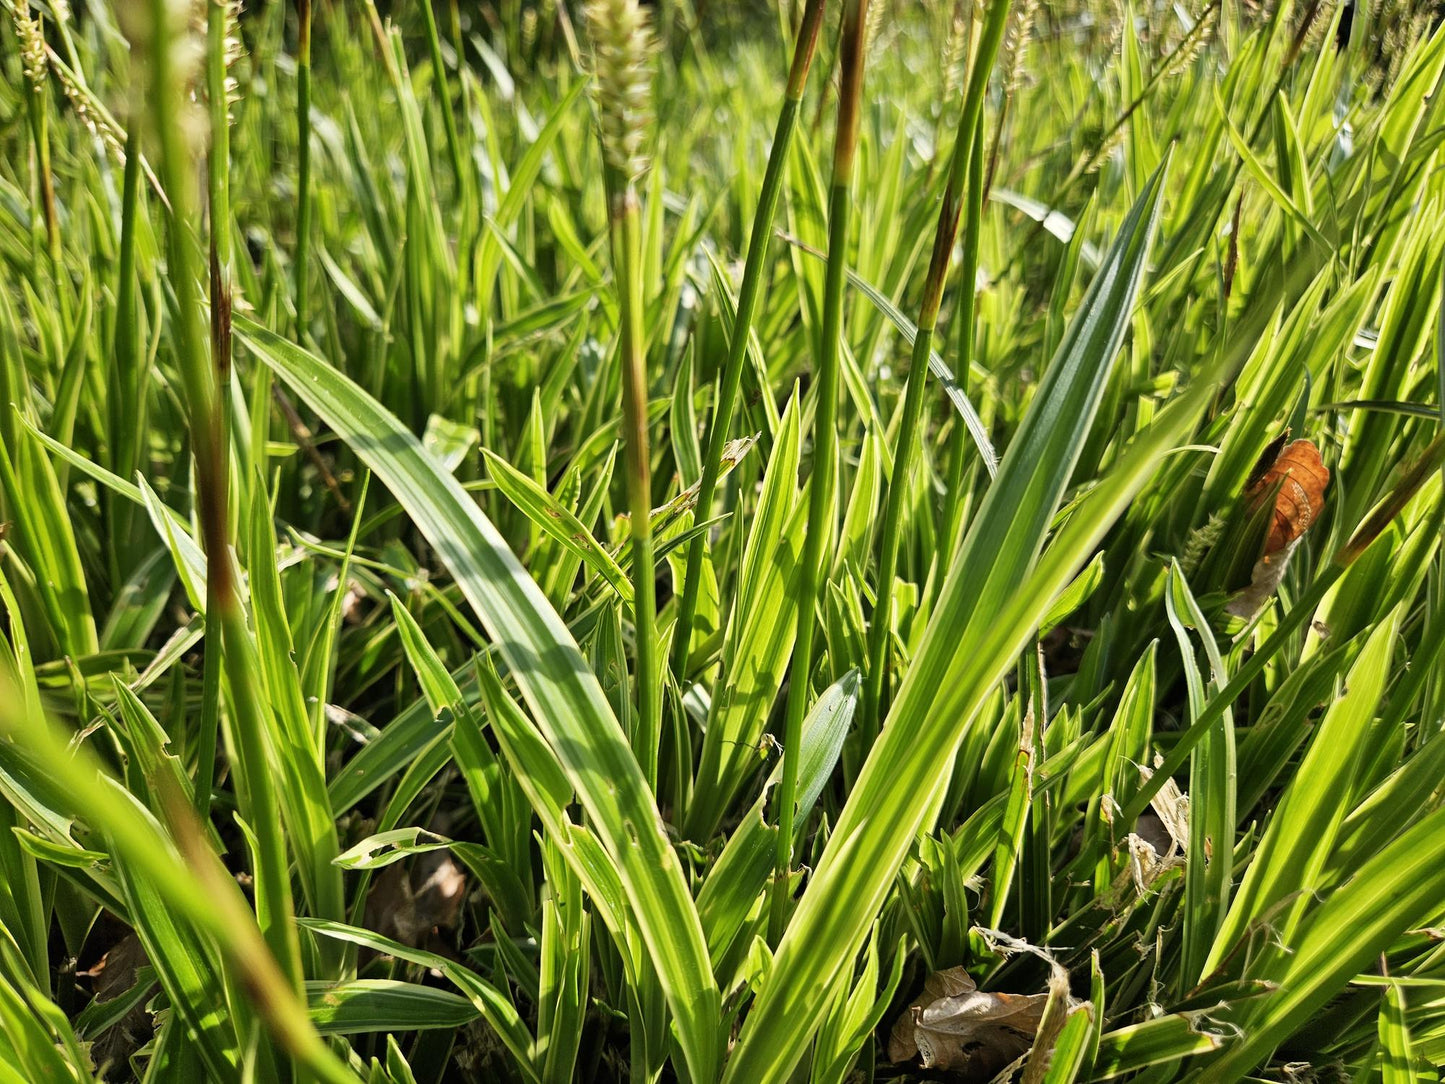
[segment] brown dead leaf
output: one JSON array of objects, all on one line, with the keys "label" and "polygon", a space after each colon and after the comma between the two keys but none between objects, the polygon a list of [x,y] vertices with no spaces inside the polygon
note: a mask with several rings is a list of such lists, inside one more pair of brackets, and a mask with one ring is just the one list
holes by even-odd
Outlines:
[{"label": "brown dead leaf", "polygon": [[[147,956],[138,937],[132,932],[127,932],[105,951],[88,969],[76,971],[77,977],[91,979],[95,1004],[105,1003],[133,989],[138,981],[144,981],[148,988],[154,984],[154,976],[146,978],[139,974],[140,969],[148,966]],[[143,998],[122,1017],[104,1030],[87,1049],[99,1079],[126,1079],[125,1074],[110,1075],[110,1070],[129,1065],[131,1056],[153,1037],[154,1022],[147,1008],[147,999]]]},{"label": "brown dead leaf", "polygon": [[367,899],[366,918],[368,927],[413,947],[422,947],[434,930],[453,926],[466,892],[466,878],[460,867],[443,851],[420,855],[409,870],[406,863],[396,863],[387,867],[375,881]]},{"label": "brown dead leaf", "polygon": [[130,989],[135,984],[137,968],[148,964],[147,956],[139,938],[133,933],[128,933],[113,946],[88,970],[78,971],[76,975],[91,978],[94,982],[94,996],[97,1001],[108,1001]]},{"label": "brown dead leaf", "polygon": [[939,1068],[963,1073],[966,1079],[986,1080],[1031,1047],[1047,1002],[1048,994],[1025,995],[979,991],[972,977],[961,966],[930,974],[922,993],[893,1024],[887,1053],[894,1064],[920,1057],[925,1068]]},{"label": "brown dead leaf", "polygon": [[1245,496],[1253,508],[1261,508],[1267,500],[1273,500],[1270,528],[1264,546],[1263,555],[1278,553],[1308,531],[1323,509],[1331,472],[1323,464],[1318,448],[1308,440],[1301,439],[1281,445],[1277,441],[1266,452],[1275,451],[1274,459],[1266,464],[1263,456],[1247,486]]},{"label": "brown dead leaf", "polygon": [[1272,501],[1270,524],[1261,554],[1252,569],[1250,584],[1228,601],[1226,613],[1249,620],[1275,593],[1302,537],[1319,517],[1324,508],[1330,473],[1323,463],[1318,448],[1307,439],[1285,443],[1285,434],[1270,444],[1256,465],[1244,494],[1253,511]]}]

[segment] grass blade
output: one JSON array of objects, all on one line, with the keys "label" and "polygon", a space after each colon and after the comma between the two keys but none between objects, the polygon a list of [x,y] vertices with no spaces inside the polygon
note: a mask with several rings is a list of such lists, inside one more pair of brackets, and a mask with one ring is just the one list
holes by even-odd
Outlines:
[{"label": "grass blade", "polygon": [[696,1078],[708,1079],[718,1056],[718,995],[696,911],[641,770],[612,711],[567,628],[479,508],[401,423],[344,375],[253,322],[238,317],[237,335],[347,441],[398,499],[446,563],[507,662],[546,739],[558,757],[620,871],[632,911],[651,952],[679,1030],[679,1041]]}]

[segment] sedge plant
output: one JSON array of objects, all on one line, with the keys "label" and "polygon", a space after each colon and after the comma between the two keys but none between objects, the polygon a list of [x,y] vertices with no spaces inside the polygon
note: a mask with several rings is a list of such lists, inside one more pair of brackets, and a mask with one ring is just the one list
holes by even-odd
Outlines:
[{"label": "sedge plant", "polygon": [[783,733],[782,769],[777,798],[777,845],[774,891],[771,907],[771,935],[776,940],[785,924],[793,857],[793,836],[803,724],[810,689],[816,605],[823,582],[823,558],[833,534],[836,481],[832,475],[836,447],[841,337],[843,333],[843,294],[853,196],[853,180],[865,70],[868,0],[848,0],[842,14],[839,56],[839,95],[828,203],[829,242],[814,396],[814,462],[808,485],[808,502],[794,645]]},{"label": "sedge plant", "polygon": [[593,38],[598,126],[606,170],[610,246],[617,281],[619,316],[618,352],[623,403],[625,465],[632,545],[637,722],[634,743],[650,785],[656,786],[657,753],[661,727],[661,684],[651,512],[652,508],[651,454],[648,433],[648,377],[644,326],[641,236],[642,210],[637,186],[647,168],[645,141],[651,82],[648,72],[651,32],[646,13],[634,0],[600,0],[588,8],[588,23]]},{"label": "sedge plant", "polygon": [[[774,221],[797,116],[806,87],[825,11],[825,0],[808,0],[802,13],[782,105],[772,139],[752,225],[722,377],[708,426],[696,498],[699,520],[704,519],[711,508],[738,399],[753,320],[761,291]],[[687,676],[692,627],[698,599],[705,540],[699,535],[690,542],[673,637],[673,672],[680,678]]]},{"label": "sedge plant", "polygon": [[[918,436],[919,419],[922,413],[929,353],[964,208],[978,205],[965,188],[979,179],[970,176],[968,166],[977,151],[974,146],[990,73],[1009,18],[1008,3],[989,4],[965,93],[928,267],[893,458],[895,476],[889,485],[880,527],[874,612],[869,628],[868,668],[865,688],[864,717],[875,728],[880,718],[886,681],[893,589],[901,531],[900,518],[908,484],[909,465]],[[962,291],[974,290],[973,279],[964,277]],[[972,306],[964,306],[960,315],[967,321]]]},{"label": "sedge plant", "polygon": [[[1445,445],[1440,437],[1445,36],[1427,5],[1162,3],[785,2],[773,17],[731,4],[182,4],[0,0],[0,281],[0,1078],[24,1080],[729,1081],[904,1079],[1173,1080],[1428,1079],[1445,1059],[1444,957],[1430,931],[1444,925]],[[938,989],[968,989],[972,1005],[1021,1007],[1008,1031],[954,1043],[917,1031]],[[1297,440],[1320,458],[1295,489],[1277,463]]]}]

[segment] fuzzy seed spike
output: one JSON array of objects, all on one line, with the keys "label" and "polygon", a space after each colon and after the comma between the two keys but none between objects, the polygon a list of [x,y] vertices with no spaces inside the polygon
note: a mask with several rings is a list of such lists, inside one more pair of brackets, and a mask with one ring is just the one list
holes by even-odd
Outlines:
[{"label": "fuzzy seed spike", "polygon": [[634,0],[590,0],[585,10],[593,45],[594,96],[606,164],[632,183],[645,172],[649,164],[645,144],[651,118],[652,60],[655,44],[648,13]]}]

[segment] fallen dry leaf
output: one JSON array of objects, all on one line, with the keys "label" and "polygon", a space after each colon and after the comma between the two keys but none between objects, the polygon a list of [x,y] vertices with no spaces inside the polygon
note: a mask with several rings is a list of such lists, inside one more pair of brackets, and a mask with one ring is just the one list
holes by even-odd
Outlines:
[{"label": "fallen dry leaf", "polygon": [[78,971],[76,975],[91,978],[94,983],[94,995],[97,1001],[107,1001],[129,990],[135,984],[137,968],[148,965],[148,960],[140,939],[133,933],[128,933],[114,945],[88,970]]},{"label": "fallen dry leaf", "polygon": [[420,855],[410,870],[404,862],[388,866],[376,880],[368,896],[366,911],[368,926],[413,947],[423,946],[434,929],[453,927],[466,890],[466,878],[460,867],[444,851]]},{"label": "fallen dry leaf", "polygon": [[1030,1048],[1047,1003],[1048,994],[1025,995],[979,991],[972,977],[961,966],[930,974],[922,993],[893,1024],[887,1053],[894,1064],[921,1056],[923,1067],[963,1072],[965,1079],[986,1080]]},{"label": "fallen dry leaf", "polygon": [[1273,497],[1270,525],[1261,554],[1252,570],[1250,585],[1235,595],[1225,608],[1229,614],[1246,619],[1252,617],[1274,594],[1301,539],[1323,511],[1330,475],[1314,443],[1301,439],[1285,444],[1283,436],[1267,447],[1244,491],[1252,510],[1259,510]]},{"label": "fallen dry leaf", "polygon": [[[154,1030],[153,1019],[147,1009],[148,999],[143,999],[132,1007],[124,1016],[105,1029],[87,1049],[94,1067],[101,1079],[124,1079],[126,1074],[109,1075],[109,1071],[128,1065],[132,1055],[152,1038]],[[87,970],[77,971],[75,975],[92,980],[95,1004],[108,1002],[132,989],[140,977],[137,972],[148,965],[148,960],[139,938],[132,932],[124,935],[113,945]],[[154,982],[153,976],[144,980],[149,988]]]},{"label": "fallen dry leaf", "polygon": [[1246,497],[1256,510],[1274,493],[1274,501],[1270,528],[1264,545],[1263,556],[1279,552],[1303,535],[1324,509],[1324,494],[1330,479],[1330,473],[1323,463],[1318,448],[1308,440],[1300,439],[1284,445],[1272,462],[1256,469],[1256,475],[1246,488]]}]

